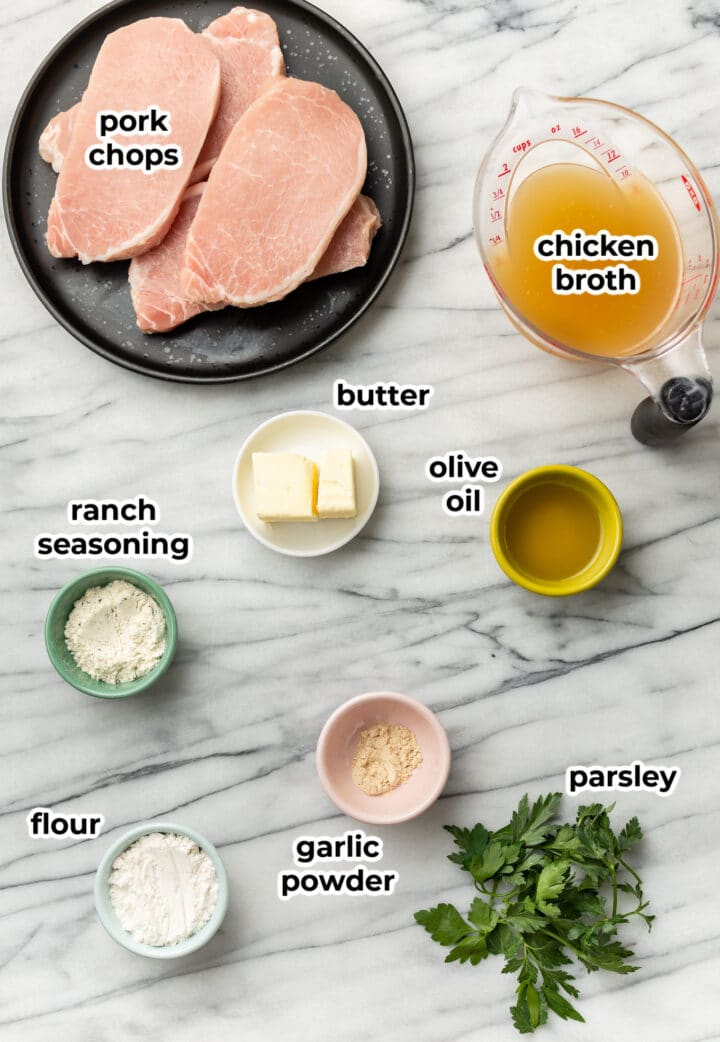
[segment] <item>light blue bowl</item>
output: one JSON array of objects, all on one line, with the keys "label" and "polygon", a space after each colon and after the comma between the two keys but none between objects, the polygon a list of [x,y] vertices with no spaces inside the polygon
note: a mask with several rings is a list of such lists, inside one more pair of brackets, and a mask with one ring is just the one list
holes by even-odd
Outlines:
[{"label": "light blue bowl", "polygon": [[[133,953],[155,959],[174,959],[188,955],[204,946],[217,932],[225,916],[228,902],[228,884],[226,872],[217,850],[209,841],[192,829],[165,821],[153,821],[140,824],[126,833],[111,846],[104,856],[96,872],[94,892],[97,914],[104,928],[115,941]],[[164,946],[154,946],[138,942],[121,926],[111,902],[109,890],[109,880],[114,860],[133,843],[144,835],[155,832],[173,833],[188,837],[202,849],[213,862],[218,882],[218,900],[212,916],[200,930],[186,939],[175,944]]]}]

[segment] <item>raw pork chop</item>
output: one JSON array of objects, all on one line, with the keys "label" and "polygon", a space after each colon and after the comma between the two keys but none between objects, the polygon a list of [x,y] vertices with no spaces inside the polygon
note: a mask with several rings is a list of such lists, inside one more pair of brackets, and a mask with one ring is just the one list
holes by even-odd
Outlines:
[{"label": "raw pork chop", "polygon": [[39,151],[42,159],[51,164],[54,171],[59,174],[66,154],[69,150],[75,120],[80,108],[80,102],[68,109],[59,113],[51,119],[42,133],[39,140]]},{"label": "raw pork chop", "polygon": [[[180,277],[181,265],[189,230],[206,183],[197,183],[186,191],[179,211],[168,234],[155,248],[131,260],[129,270],[131,297],[139,328],[146,333],[168,332],[194,316],[208,310],[220,308],[223,304],[210,305],[189,300],[183,291]],[[342,272],[366,264],[373,236],[381,224],[379,212],[371,198],[361,195],[339,227],[311,279]]]},{"label": "raw pork chop", "polygon": [[220,62],[222,88],[219,108],[215,119],[209,131],[193,174],[192,181],[205,180],[236,123],[265,87],[274,79],[284,75],[284,62],[275,22],[267,14],[241,7],[237,7],[208,25],[202,34],[212,46]]},{"label": "raw pork chop", "polygon": [[210,306],[189,301],[185,296],[180,285],[180,267],[189,229],[196,212],[205,183],[197,183],[185,191],[178,213],[169,231],[161,243],[149,251],[132,259],[129,268],[129,278],[131,297],[139,329],[148,333],[169,331],[196,315],[208,310]]},{"label": "raw pork chop", "polygon": [[[237,7],[208,25],[201,35],[210,43],[220,62],[221,78],[221,92],[218,110],[207,136],[191,178],[191,183],[205,180],[223,145],[238,119],[272,79],[284,75],[284,62],[275,23],[268,15],[242,7]],[[40,137],[39,148],[41,157],[52,165],[56,172],[60,171],[63,159],[69,148],[75,117],[79,108],[79,103],[64,112],[59,113],[50,121]]]},{"label": "raw pork chop", "polygon": [[382,223],[379,211],[373,200],[367,196],[360,195],[340,225],[319,263],[310,277],[312,280],[364,266],[368,259],[373,239]]},{"label": "raw pork chop", "polygon": [[289,78],[279,80],[262,93],[235,126],[211,174],[189,234],[181,278],[184,290],[192,300],[249,307],[283,298],[311,275],[359,193],[366,175],[367,155],[364,133],[358,117],[333,91],[314,83]]},{"label": "raw pork chop", "polygon": [[[209,44],[178,19],[145,18],[110,34],[101,47],[75,120],[69,150],[61,169],[48,219],[47,241],[51,254],[60,257],[78,256],[82,262],[123,260],[150,249],[164,237],[173,219],[218,106],[220,87],[220,65]],[[144,111],[151,105],[170,114],[171,133],[115,136],[117,144],[150,146],[179,145],[184,158],[181,165],[147,174],[140,169],[90,169],[84,160],[87,147],[97,143],[96,118],[98,111]]]}]

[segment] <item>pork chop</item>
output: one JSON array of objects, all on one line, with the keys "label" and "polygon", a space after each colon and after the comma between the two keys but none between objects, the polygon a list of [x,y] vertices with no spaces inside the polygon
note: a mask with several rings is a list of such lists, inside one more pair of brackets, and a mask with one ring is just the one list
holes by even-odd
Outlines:
[{"label": "pork chop", "polygon": [[[47,242],[51,253],[58,257],[78,257],[84,263],[125,259],[148,250],[164,237],[176,213],[218,105],[220,90],[220,65],[210,45],[178,19],[148,17],[109,34],[100,49],[74,123],[69,149],[61,168],[48,219]],[[162,147],[172,143],[182,151],[182,162],[174,167],[163,167],[146,174],[142,168],[94,169],[86,164],[86,150],[98,143],[96,123],[99,111],[142,112],[152,106],[169,114],[170,134],[149,133],[112,136],[110,140],[123,146]]]},{"label": "pork chop", "polygon": [[337,229],[358,196],[367,172],[367,149],[360,120],[335,92],[315,83],[285,77],[267,88],[236,123],[213,169],[190,230],[181,273],[182,286],[189,299],[210,303],[229,303],[239,307],[250,307],[283,298],[313,273]]},{"label": "pork chop", "polygon": [[[225,141],[239,118],[260,93],[274,78],[284,75],[284,62],[275,22],[267,14],[242,7],[235,7],[227,14],[210,23],[201,34],[213,48],[220,63],[221,77],[221,94],[217,113],[208,133],[191,178],[191,183],[205,180]],[[75,118],[80,103],[54,116],[40,136],[39,151],[42,158],[53,166],[56,173],[60,171],[63,159],[69,148]]]},{"label": "pork chop", "polygon": [[311,280],[348,271],[366,265],[374,237],[381,226],[382,222],[378,208],[372,199],[364,195],[360,195],[338,228],[322,258],[310,277]]},{"label": "pork chop", "polygon": [[[182,260],[190,227],[206,184],[198,183],[187,189],[175,220],[163,241],[151,250],[131,260],[129,270],[131,297],[139,328],[146,333],[168,332],[200,313],[224,307],[224,303],[212,305],[189,300],[183,290],[180,277]],[[366,264],[373,236],[381,224],[379,212],[371,198],[361,195],[339,227],[311,279],[342,272]]]},{"label": "pork chop", "polygon": [[168,233],[159,244],[149,251],[132,259],[129,268],[129,281],[132,301],[138,326],[144,333],[168,332],[198,314],[208,310],[209,306],[189,301],[182,291],[180,284],[180,266],[190,226],[196,212],[205,183],[201,181],[186,190],[179,210]]},{"label": "pork chop", "polygon": [[266,14],[243,7],[235,7],[227,14],[210,23],[201,34],[212,46],[220,62],[221,76],[221,97],[217,114],[207,136],[192,177],[192,181],[204,180],[217,159],[224,144],[238,120],[266,86],[278,77],[284,76],[285,69],[276,23]]},{"label": "pork chop", "polygon": [[69,109],[60,112],[50,120],[40,136],[39,143],[39,151],[41,158],[50,164],[56,173],[60,172],[64,159],[69,149],[76,116],[81,104],[77,103]]}]

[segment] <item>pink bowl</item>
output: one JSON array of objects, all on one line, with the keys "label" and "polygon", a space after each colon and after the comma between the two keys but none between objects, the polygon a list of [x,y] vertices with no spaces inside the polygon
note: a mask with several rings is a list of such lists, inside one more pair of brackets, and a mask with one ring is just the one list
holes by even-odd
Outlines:
[{"label": "pink bowl", "polygon": [[[407,821],[421,814],[435,802],[444,788],[449,774],[451,755],[447,734],[437,717],[423,704],[405,695],[391,692],[379,692],[360,695],[343,704],[328,719],[319,737],[316,754],[316,764],[321,783],[326,793],[339,809],[354,819],[372,824],[394,824]],[[363,729],[381,723],[404,725],[414,732],[423,758],[422,765],[414,771],[409,781],[389,793],[379,796],[369,796],[357,787],[351,778],[351,764]]]}]

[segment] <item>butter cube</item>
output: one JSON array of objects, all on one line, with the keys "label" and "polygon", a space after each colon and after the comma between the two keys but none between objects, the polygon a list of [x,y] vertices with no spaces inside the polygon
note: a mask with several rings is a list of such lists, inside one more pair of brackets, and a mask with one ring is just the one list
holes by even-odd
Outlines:
[{"label": "butter cube", "polygon": [[329,450],[325,453],[321,462],[317,502],[318,514],[320,518],[354,518],[357,514],[353,457],[350,450],[341,448]]},{"label": "butter cube", "polygon": [[318,468],[314,462],[299,454],[253,452],[253,469],[256,513],[259,519],[268,523],[317,521]]}]

